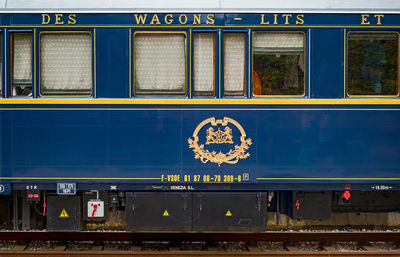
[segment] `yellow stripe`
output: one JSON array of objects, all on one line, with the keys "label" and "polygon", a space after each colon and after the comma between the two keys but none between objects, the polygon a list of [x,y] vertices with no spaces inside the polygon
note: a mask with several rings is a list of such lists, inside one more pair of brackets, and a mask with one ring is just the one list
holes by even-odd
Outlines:
[{"label": "yellow stripe", "polygon": [[47,177],[0,177],[0,179],[16,179],[35,180],[40,180],[38,179],[45,180],[53,180],[72,179],[76,179],[97,180],[161,180],[161,178],[90,178],[80,177],[76,178],[70,177]]},{"label": "yellow stripe", "polygon": [[258,180],[400,180],[400,178],[255,178]]},{"label": "yellow stripe", "polygon": [[[64,179],[85,180],[161,180],[161,178],[103,178],[99,178],[73,177],[0,177],[0,179],[6,180],[15,179],[36,180],[60,180]],[[400,178],[255,178],[258,180],[396,180],[394,181],[400,180]]]},{"label": "yellow stripe", "polygon": [[[151,28],[162,29],[167,28],[165,29],[174,28],[195,28],[191,25],[182,25],[176,26],[164,25],[160,26],[148,25],[77,25],[79,26],[61,25],[54,26],[48,25],[4,25],[0,27],[9,28],[36,28],[34,27],[43,28],[96,28]],[[366,28],[366,26],[354,25],[276,25],[278,26],[272,25],[228,25],[210,26],[205,25],[201,26],[196,26],[196,28],[246,28],[250,27],[263,28]],[[377,25],[379,26],[368,26],[368,28],[400,28],[398,25],[393,25],[383,26]]]},{"label": "yellow stripe", "polygon": [[32,107],[20,108],[16,107],[8,108],[4,108],[0,107],[0,111],[4,110],[23,111],[55,110],[60,111],[149,111],[153,110],[160,111],[205,111],[203,110],[212,111],[225,111],[223,110],[232,111],[400,111],[400,108],[343,108],[280,108],[176,108],[172,107],[162,108],[124,108],[112,108],[108,107],[104,108],[89,107],[75,108],[71,107],[67,108],[49,107],[44,108],[40,107]]},{"label": "yellow stripe", "polygon": [[129,99],[104,99],[82,98],[41,98],[35,99],[27,98],[23,99],[19,98],[12,98],[4,99],[0,99],[0,105],[11,104],[39,105],[42,104],[57,105],[55,104],[64,105],[80,105],[78,104],[87,105],[333,105],[351,105],[400,105],[400,99],[377,99],[379,98],[371,99],[372,98],[364,99],[303,99],[305,98],[297,99],[270,99],[272,98],[264,99],[260,98],[246,99],[147,99],[143,98]]}]

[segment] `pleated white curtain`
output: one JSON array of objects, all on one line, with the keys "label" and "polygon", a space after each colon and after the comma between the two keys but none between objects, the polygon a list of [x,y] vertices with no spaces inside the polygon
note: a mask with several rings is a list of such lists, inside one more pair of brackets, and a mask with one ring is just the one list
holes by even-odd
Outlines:
[{"label": "pleated white curtain", "polygon": [[32,33],[14,33],[13,36],[13,83],[18,83],[30,81],[32,80]]},{"label": "pleated white curtain", "polygon": [[304,34],[302,33],[281,33],[261,32],[257,32],[253,34],[253,47],[270,48],[303,48],[304,44]]},{"label": "pleated white curtain", "polygon": [[224,33],[224,95],[243,95],[244,90],[245,68],[245,40],[246,36],[242,33]]},{"label": "pleated white curtain", "polygon": [[153,94],[172,93],[181,94],[185,93],[186,85],[186,37],[183,33],[169,34],[150,34],[140,33],[134,36],[134,50],[135,62],[134,66],[135,70],[135,89],[137,93]]},{"label": "pleated white curtain", "polygon": [[41,93],[47,94],[86,94],[90,93],[92,86],[92,36],[87,33],[46,33],[41,35],[40,40],[40,73]]},{"label": "pleated white curtain", "polygon": [[215,55],[214,49],[215,35],[214,33],[195,33],[193,37],[194,45],[194,91],[200,95],[214,92],[214,87]]}]

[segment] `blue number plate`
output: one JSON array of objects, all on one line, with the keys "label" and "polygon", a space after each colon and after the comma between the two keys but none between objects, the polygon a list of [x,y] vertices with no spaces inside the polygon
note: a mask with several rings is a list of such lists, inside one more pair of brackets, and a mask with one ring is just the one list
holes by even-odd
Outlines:
[{"label": "blue number plate", "polygon": [[57,194],[60,195],[75,195],[76,193],[76,183],[57,183]]}]

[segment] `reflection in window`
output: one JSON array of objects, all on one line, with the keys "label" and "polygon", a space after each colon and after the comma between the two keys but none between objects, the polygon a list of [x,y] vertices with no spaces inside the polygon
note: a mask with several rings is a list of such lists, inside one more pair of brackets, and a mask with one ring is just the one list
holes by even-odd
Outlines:
[{"label": "reflection in window", "polygon": [[214,47],[215,37],[215,33],[195,33],[194,36],[194,94],[197,96],[214,96],[214,81],[215,59]]},{"label": "reflection in window", "polygon": [[88,33],[43,33],[40,38],[40,93],[43,95],[90,95],[92,88],[92,36]]},{"label": "reflection in window", "polygon": [[185,95],[186,91],[186,36],[182,33],[137,33],[134,38],[134,55],[135,61],[134,65],[135,75],[135,93],[141,95]]},{"label": "reflection in window", "polygon": [[348,38],[348,95],[394,95],[398,94],[398,33],[349,33]]},{"label": "reflection in window", "polygon": [[295,32],[291,33],[259,32],[253,33],[253,95],[304,95],[304,34]]},{"label": "reflection in window", "polygon": [[224,96],[243,96],[245,91],[244,92],[245,74],[245,44],[246,34],[242,33],[224,33]]},{"label": "reflection in window", "polygon": [[12,66],[11,75],[11,96],[32,96],[32,33],[11,33],[11,68]]}]

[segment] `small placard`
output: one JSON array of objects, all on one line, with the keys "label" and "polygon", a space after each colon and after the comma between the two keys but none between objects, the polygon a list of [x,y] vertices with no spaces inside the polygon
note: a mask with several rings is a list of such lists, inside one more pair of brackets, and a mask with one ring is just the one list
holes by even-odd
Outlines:
[{"label": "small placard", "polygon": [[1,183],[0,186],[0,194],[5,195],[7,195],[11,193],[11,185],[8,183]]},{"label": "small placard", "polygon": [[76,193],[76,183],[57,183],[57,194],[60,195],[75,195]]},{"label": "small placard", "polygon": [[88,206],[87,210],[88,210],[87,216],[90,218],[103,218],[104,216],[104,201],[98,200],[99,199],[88,200]]}]

